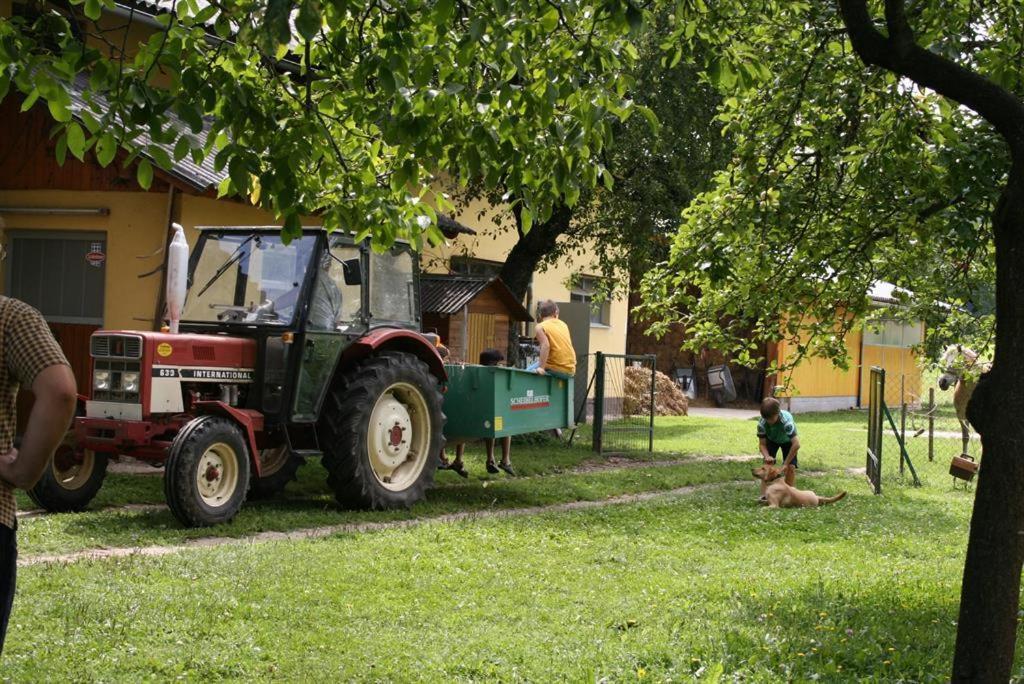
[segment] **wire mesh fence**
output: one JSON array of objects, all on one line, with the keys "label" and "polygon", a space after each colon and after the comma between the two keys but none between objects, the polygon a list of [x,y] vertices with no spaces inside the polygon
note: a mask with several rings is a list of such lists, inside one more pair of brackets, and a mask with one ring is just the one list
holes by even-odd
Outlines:
[{"label": "wire mesh fence", "polygon": [[[877,445],[884,456],[880,471],[881,481],[908,482],[913,479],[906,460],[912,464],[935,463],[946,467],[955,457],[966,455],[977,462],[981,455],[980,436],[958,417],[953,401],[953,388],[943,392],[937,382],[939,371],[927,369],[908,373],[886,373],[882,395],[892,421],[882,415]],[[869,399],[868,423],[869,437],[873,428],[872,412]],[[901,450],[906,454],[906,458],[901,458]],[[869,476],[871,467],[869,458]]]},{"label": "wire mesh fence", "polygon": [[595,356],[592,441],[594,450],[600,453],[653,450],[655,398],[655,375],[656,357],[652,355],[627,355],[605,354],[598,352]]}]

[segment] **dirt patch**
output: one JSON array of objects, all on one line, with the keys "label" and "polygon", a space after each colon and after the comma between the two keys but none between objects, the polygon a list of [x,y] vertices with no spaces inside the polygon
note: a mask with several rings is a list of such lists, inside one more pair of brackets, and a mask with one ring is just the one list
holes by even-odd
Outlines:
[{"label": "dirt patch", "polygon": [[121,457],[117,462],[111,462],[108,466],[109,473],[151,476],[160,476],[164,472],[162,467],[155,467],[146,462],[140,461],[130,457]]},{"label": "dirt patch", "polygon": [[759,457],[751,455],[690,456],[673,459],[646,461],[637,460],[622,456],[610,455],[598,460],[592,460],[586,461],[568,471],[574,474],[582,474],[613,470],[666,467],[705,462],[749,462],[756,461]]},{"label": "dirt patch", "polygon": [[[166,504],[126,504],[122,505],[104,507],[96,510],[90,509],[90,512],[127,511],[144,511],[166,509]],[[30,509],[32,510],[18,511],[16,515],[18,519],[28,519],[50,514],[45,509]]]}]

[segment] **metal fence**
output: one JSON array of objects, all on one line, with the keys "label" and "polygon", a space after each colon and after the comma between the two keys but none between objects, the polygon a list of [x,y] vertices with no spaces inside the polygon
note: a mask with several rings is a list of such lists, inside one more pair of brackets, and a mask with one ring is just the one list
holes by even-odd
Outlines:
[{"label": "metal fence", "polygon": [[886,380],[886,401],[897,423],[898,431],[912,460],[920,460],[948,462],[955,456],[966,454],[978,460],[981,455],[980,435],[960,422],[953,404],[953,390],[942,391],[937,384],[938,371],[930,370],[921,373],[908,375],[887,375]]},{"label": "metal fence", "polygon": [[[952,389],[942,392],[937,383],[938,371],[927,370],[921,373],[907,374],[882,374],[880,381],[877,373],[872,370],[869,391],[867,426],[868,430],[868,475],[876,492],[880,490],[882,481],[906,482],[916,478],[907,464],[921,464],[933,461],[945,467],[957,456],[966,455],[978,462],[981,456],[980,436],[968,426],[962,425],[953,406]],[[890,416],[881,413],[881,402],[874,401],[876,391],[883,397]],[[877,472],[872,471],[871,452],[884,457],[877,465]]]},{"label": "metal fence", "polygon": [[592,441],[594,450],[600,454],[642,450],[653,451],[655,402],[655,377],[656,357],[652,355],[628,355],[606,354],[599,352],[595,356]]}]

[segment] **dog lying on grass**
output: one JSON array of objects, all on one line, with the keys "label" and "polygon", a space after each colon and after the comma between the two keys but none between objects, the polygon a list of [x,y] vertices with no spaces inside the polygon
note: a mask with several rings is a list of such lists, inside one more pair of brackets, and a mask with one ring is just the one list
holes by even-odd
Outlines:
[{"label": "dog lying on grass", "polygon": [[798,489],[784,482],[784,471],[771,465],[766,464],[752,470],[753,476],[765,484],[765,497],[769,508],[814,507],[834,503],[847,496],[845,490],[832,497],[820,497],[812,491]]}]

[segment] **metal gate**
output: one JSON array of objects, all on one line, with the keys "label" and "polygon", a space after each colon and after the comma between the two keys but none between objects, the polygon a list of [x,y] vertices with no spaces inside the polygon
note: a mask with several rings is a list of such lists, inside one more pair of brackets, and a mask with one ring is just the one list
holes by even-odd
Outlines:
[{"label": "metal gate", "polygon": [[622,355],[597,352],[595,358],[593,409],[593,449],[600,454],[615,452],[653,450],[655,394],[655,367],[656,357],[652,355]]}]

